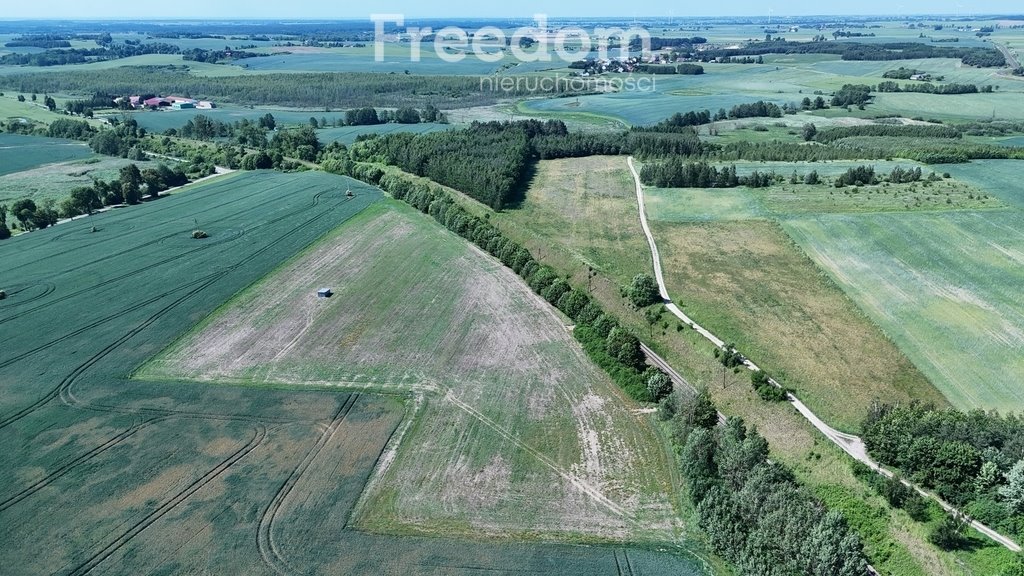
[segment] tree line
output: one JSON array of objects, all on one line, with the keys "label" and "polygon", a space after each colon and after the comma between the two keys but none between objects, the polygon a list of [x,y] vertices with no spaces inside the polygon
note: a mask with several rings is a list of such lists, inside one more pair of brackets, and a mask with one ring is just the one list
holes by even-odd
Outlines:
[{"label": "tree line", "polygon": [[681,471],[687,482],[689,496],[696,508],[698,523],[708,536],[712,549],[732,564],[740,575],[772,576],[795,575],[862,576],[868,573],[868,565],[861,540],[839,512],[829,510],[782,465],[770,460],[767,441],[752,427],[748,427],[741,418],[729,418],[724,425],[719,425],[717,411],[706,391],[691,393],[678,390],[662,401],[658,416],[668,422],[677,451]]},{"label": "tree line", "polygon": [[986,93],[993,93],[993,86],[989,85],[982,86],[981,88],[974,84],[965,84],[953,83],[941,85],[936,85],[928,82],[920,83],[909,83],[902,86],[898,83],[894,81],[886,81],[877,84],[877,91],[885,93],[899,93],[903,92],[912,93],[923,93],[945,95]]},{"label": "tree line", "polygon": [[60,65],[80,64],[99,61],[113,60],[148,54],[180,54],[180,48],[175,45],[164,43],[134,43],[129,41],[121,44],[112,44],[106,47],[90,48],[49,49],[38,53],[11,53],[0,56],[0,65],[46,67]]},{"label": "tree line", "polygon": [[734,165],[718,169],[705,162],[687,162],[677,157],[672,157],[663,162],[651,162],[644,164],[639,175],[644,184],[660,188],[732,188],[740,186],[755,188],[767,187],[782,179],[773,172],[763,172],[755,171],[746,176],[738,176]]},{"label": "tree line", "polygon": [[783,39],[750,43],[745,47],[705,50],[692,55],[707,62],[714,59],[741,56],[752,56],[770,54],[834,54],[847,61],[879,61],[940,58],[957,58],[967,65],[983,67],[998,67],[1005,66],[1005,57],[997,49],[977,47],[944,47],[915,42],[870,43],[852,42],[830,42],[823,40],[807,42],[787,41]]},{"label": "tree line", "polygon": [[95,180],[92,185],[75,187],[58,205],[53,198],[38,204],[31,198],[18,199],[9,206],[0,205],[0,240],[12,237],[7,220],[8,213],[17,220],[19,227],[26,231],[46,228],[55,224],[61,218],[70,218],[84,214],[89,214],[105,206],[140,203],[144,197],[157,198],[161,192],[190,182],[180,167],[170,168],[163,164],[141,170],[134,163],[120,168],[119,178],[111,181]]}]

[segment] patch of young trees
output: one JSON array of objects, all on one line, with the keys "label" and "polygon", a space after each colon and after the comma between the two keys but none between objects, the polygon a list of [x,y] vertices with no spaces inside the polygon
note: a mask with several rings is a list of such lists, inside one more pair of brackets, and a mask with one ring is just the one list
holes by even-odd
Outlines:
[{"label": "patch of young trees", "polygon": [[564,131],[564,125],[519,123],[474,124],[470,129],[438,134],[394,134],[359,142],[354,151],[363,159],[377,158],[404,170],[460,190],[492,208],[499,210],[514,201],[532,156],[530,139],[533,134],[546,134],[552,131]]}]

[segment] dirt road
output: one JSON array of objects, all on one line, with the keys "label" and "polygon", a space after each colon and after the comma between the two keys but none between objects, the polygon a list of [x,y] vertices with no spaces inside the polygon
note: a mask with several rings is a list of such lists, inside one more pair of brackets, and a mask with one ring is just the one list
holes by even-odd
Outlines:
[{"label": "dirt road", "polygon": [[[647,220],[643,186],[632,157],[628,157],[627,163],[634,179],[641,224],[651,250],[654,270],[660,293],[666,304],[666,308],[681,321],[688,325],[719,348],[725,348],[725,342],[706,329],[700,326],[679,309],[671,300],[664,281],[664,276],[659,252]],[[892,477],[894,473],[885,469],[870,458],[863,442],[859,437],[835,430],[818,417],[793,394],[787,394],[787,399],[811,424],[831,441],[856,460],[863,463],[887,477]],[[971,524],[978,531],[1014,552],[1021,552],[1021,547],[1009,538],[973,520]],[[933,498],[949,512],[957,512],[954,508],[933,494],[909,483],[904,482],[926,497]],[[750,371],[760,371],[760,367],[744,357],[744,364]],[[774,386],[781,387],[777,381],[769,380]]]}]

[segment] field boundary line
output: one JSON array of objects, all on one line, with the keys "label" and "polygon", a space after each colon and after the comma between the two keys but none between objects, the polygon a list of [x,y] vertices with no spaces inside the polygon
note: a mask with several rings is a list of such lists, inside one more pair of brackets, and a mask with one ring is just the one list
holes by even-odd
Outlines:
[{"label": "field boundary line", "polygon": [[[660,293],[666,304],[666,308],[678,318],[721,349],[726,347],[725,342],[699,325],[679,309],[670,299],[664,279],[661,260],[654,237],[649,226],[645,206],[643,185],[640,176],[635,167],[633,157],[629,156],[626,162],[634,179],[641,224],[651,251],[654,270]],[[787,391],[786,396],[787,400],[805,419],[828,439],[853,458],[886,477],[895,477],[894,473],[884,468],[870,457],[861,438],[851,434],[843,433],[829,426],[792,393]],[[971,520],[971,526],[987,537],[1014,552],[1020,552],[1023,548],[1011,539],[975,520]],[[906,484],[921,494],[936,501],[947,511],[954,514],[967,516],[935,495],[904,480]],[[761,368],[741,354],[744,364],[749,371],[760,372]],[[769,377],[769,383],[781,389],[781,384]]]}]

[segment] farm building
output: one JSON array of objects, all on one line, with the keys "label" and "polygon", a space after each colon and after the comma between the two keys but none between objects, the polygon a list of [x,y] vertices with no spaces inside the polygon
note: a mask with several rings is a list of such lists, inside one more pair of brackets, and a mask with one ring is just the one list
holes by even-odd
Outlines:
[{"label": "farm building", "polygon": [[333,291],[329,288],[320,288],[317,293],[318,298],[322,298],[324,299],[333,297]]},{"label": "farm building", "polygon": [[193,109],[197,107],[193,102],[176,101],[170,106],[174,109]]}]

